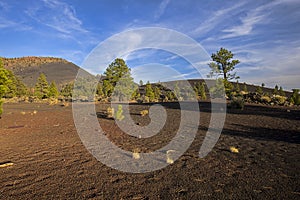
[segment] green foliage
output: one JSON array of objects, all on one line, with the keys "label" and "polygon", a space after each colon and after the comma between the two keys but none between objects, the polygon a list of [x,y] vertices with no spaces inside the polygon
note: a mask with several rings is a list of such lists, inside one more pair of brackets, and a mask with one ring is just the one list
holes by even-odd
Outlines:
[{"label": "green foliage", "polygon": [[235,88],[235,91],[239,93],[240,92],[240,88],[239,83],[237,80],[234,90]]},{"label": "green foliage", "polygon": [[3,66],[2,59],[0,59],[0,74],[1,72],[0,79],[0,98],[4,97],[7,98],[11,98],[16,96],[18,97],[26,95],[28,92],[28,91],[26,87],[18,77],[16,77],[12,71],[6,69],[5,70]]},{"label": "green foliage", "polygon": [[1,117],[1,116],[3,112],[3,102],[0,98],[0,119]]},{"label": "green foliage", "polygon": [[168,101],[172,101],[177,99],[176,98],[175,94],[171,91],[167,91],[165,95],[166,96],[166,100]]},{"label": "green foliage", "polygon": [[113,118],[114,116],[114,108],[108,107],[107,110],[107,117],[109,118]]},{"label": "green foliage", "polygon": [[243,87],[242,91],[247,92],[248,92],[247,86],[245,82],[243,85]]},{"label": "green foliage", "polygon": [[207,99],[205,89],[205,85],[203,82],[200,86],[199,91],[199,96],[200,96],[202,100],[206,100]]},{"label": "green foliage", "polygon": [[120,101],[126,101],[131,99],[134,92],[137,88],[137,86],[134,82],[132,77],[131,76],[131,71],[129,67],[128,67],[123,59],[117,58],[110,64],[104,73],[107,79],[103,81],[103,92],[106,97],[111,97],[112,95]]},{"label": "green foliage", "polygon": [[134,83],[133,79],[131,76],[130,71],[127,72],[129,73],[124,74],[119,80],[117,83],[117,84],[114,89],[113,96],[114,98],[115,96],[115,100],[120,101],[128,101],[132,99],[134,94],[137,89],[138,86]]},{"label": "green foliage", "polygon": [[11,83],[11,80],[9,80],[9,71],[5,69],[4,69],[1,57],[0,60],[0,115],[1,115],[3,111],[2,104],[3,106],[3,101],[1,99],[7,91],[9,89],[7,85]]},{"label": "green foliage", "polygon": [[284,92],[282,87],[280,85],[279,94],[279,95],[285,97],[286,96],[285,92]]},{"label": "green foliage", "polygon": [[279,93],[278,85],[275,85],[273,92],[273,95],[278,95]]},{"label": "green foliage", "polygon": [[122,121],[125,117],[123,114],[123,110],[122,105],[118,105],[118,109],[116,113],[116,119],[120,121]]},{"label": "green foliage", "polygon": [[235,96],[237,97],[233,97],[230,103],[230,107],[232,108],[239,109],[243,110],[244,108],[244,100],[242,96]]},{"label": "green foliage", "polygon": [[179,100],[181,99],[181,93],[180,89],[178,85],[178,82],[176,82],[173,90],[174,91],[175,99],[176,97],[178,101]]},{"label": "green foliage", "polygon": [[263,93],[263,91],[261,87],[259,86],[257,86],[256,89],[256,93],[260,94],[261,96]]},{"label": "green foliage", "polygon": [[290,103],[294,104],[295,105],[300,105],[300,98],[299,89],[293,89],[293,91],[292,95],[290,99]]},{"label": "green foliage", "polygon": [[141,79],[139,82],[140,87],[141,86],[143,85],[143,81]]},{"label": "green foliage", "polygon": [[50,97],[57,98],[59,94],[55,81],[52,81],[49,87],[48,97]]},{"label": "green foliage", "polygon": [[235,68],[236,65],[240,63],[240,61],[238,60],[232,60],[232,59],[234,55],[232,52],[224,48],[220,48],[220,49],[215,55],[214,52],[211,56],[211,57],[214,62],[209,63],[209,67],[211,68],[211,71],[209,76],[219,75],[223,75],[224,80],[238,79],[240,77],[236,76],[236,73],[231,74],[231,73]]},{"label": "green foliage", "polygon": [[7,85],[8,88],[4,96],[6,98],[19,97],[24,96],[28,94],[28,90],[27,89],[23,82],[17,77],[14,75],[12,71],[8,70],[8,75],[9,83]]},{"label": "green foliage", "polygon": [[188,86],[184,86],[186,87],[182,87],[180,91],[181,97],[179,100],[193,100],[195,98],[195,94],[194,90],[190,87]]},{"label": "green foliage", "polygon": [[105,97],[107,97],[111,96],[112,93],[114,88],[110,81],[108,80],[104,80],[103,83],[103,92]]},{"label": "green foliage", "polygon": [[155,98],[155,95],[151,85],[149,82],[149,80],[146,85],[145,92],[145,96],[148,97],[150,102],[153,102]]},{"label": "green foliage", "polygon": [[215,86],[214,86],[209,89],[211,97],[214,98],[224,98],[225,92],[224,84],[223,81],[224,83],[223,79],[220,78],[216,80]]},{"label": "green foliage", "polygon": [[85,74],[87,75],[81,77],[77,77],[77,78],[72,91],[72,97],[73,99],[82,100],[89,100],[89,101],[93,100],[96,92],[96,86],[98,82],[98,80],[93,76],[89,74]]},{"label": "green foliage", "polygon": [[97,86],[96,93],[99,97],[103,97],[104,96],[103,87],[101,83],[98,83]]},{"label": "green foliage", "polygon": [[194,92],[195,90],[196,96],[200,99],[205,100],[207,99],[205,89],[205,84],[206,83],[202,82],[203,83],[197,82],[194,87]]},{"label": "green foliage", "polygon": [[46,77],[43,73],[41,73],[36,83],[35,88],[34,95],[38,97],[40,99],[48,98],[49,91],[49,87]]},{"label": "green foliage", "polygon": [[72,97],[72,93],[74,85],[74,83],[72,82],[69,83],[63,86],[60,92],[61,95],[67,98],[68,98]]},{"label": "green foliage", "polygon": [[159,98],[160,100],[161,91],[159,87],[154,85],[153,89],[154,95],[154,99],[158,100]]},{"label": "green foliage", "polygon": [[230,82],[228,80],[224,79],[223,82],[225,90],[225,92],[228,97],[232,96],[233,91],[234,89],[234,85]]}]

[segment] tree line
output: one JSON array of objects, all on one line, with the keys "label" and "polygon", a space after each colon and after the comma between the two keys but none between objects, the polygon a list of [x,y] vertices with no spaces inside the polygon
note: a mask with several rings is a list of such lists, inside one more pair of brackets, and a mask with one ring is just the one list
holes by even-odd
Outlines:
[{"label": "tree line", "polygon": [[[141,80],[139,84],[135,83],[131,75],[131,70],[127,65],[123,59],[119,58],[115,59],[106,69],[103,76],[91,76],[81,80],[76,80],[76,84],[72,82],[62,85],[59,90],[54,80],[49,84],[45,75],[41,73],[36,83],[34,88],[27,88],[23,82],[9,70],[4,68],[2,58],[0,58],[0,98],[8,98],[30,96],[38,99],[59,98],[64,100],[73,98],[81,100],[83,99],[97,101],[131,101],[145,102],[168,101],[177,101],[195,99],[202,100],[206,100],[209,93],[213,97],[217,97],[224,91],[227,98],[232,100],[239,98],[243,100],[249,98],[246,83],[241,89],[238,80],[235,85],[232,81],[240,78],[236,75],[235,66],[241,62],[233,58],[234,54],[223,47],[219,50],[211,55],[212,62],[208,64],[211,70],[209,77],[216,77],[216,84],[208,90],[205,82],[197,82],[191,86],[193,88],[179,86],[180,82],[175,82],[174,88],[170,89],[166,83],[160,83],[150,84],[149,81],[145,84]],[[261,102],[271,102],[272,98],[281,101],[287,101],[282,87],[275,86],[272,95],[263,92],[264,83],[262,86],[257,86],[255,93]],[[300,99],[299,90],[294,89],[292,96],[288,99],[291,104],[300,105]],[[2,112],[3,99],[0,102],[0,115]],[[86,97],[91,93],[95,96]]]}]

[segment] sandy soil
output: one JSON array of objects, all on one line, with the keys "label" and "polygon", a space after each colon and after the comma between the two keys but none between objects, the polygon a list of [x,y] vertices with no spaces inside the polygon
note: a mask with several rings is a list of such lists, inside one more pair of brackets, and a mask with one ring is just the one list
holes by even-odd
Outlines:
[{"label": "sandy soil", "polygon": [[[202,159],[198,157],[198,152],[206,132],[210,118],[209,103],[200,103],[201,116],[200,125],[196,138],[186,153],[172,164],[160,170],[148,173],[136,174],[122,172],[108,167],[95,159],[86,149],[81,142],[74,125],[71,107],[51,106],[43,104],[4,104],[5,111],[0,120],[0,166],[9,165],[0,169],[0,199],[300,199],[300,179],[299,175],[300,165],[300,112],[299,108],[287,108],[247,105],[243,111],[237,110],[228,110],[225,126],[218,142],[210,154]],[[178,121],[180,117],[180,110],[176,103],[164,104],[167,109],[168,118],[163,130],[157,135],[148,139],[140,140],[127,135],[117,128],[115,121],[102,116],[108,105],[102,104],[97,105],[97,115],[100,123],[109,138],[116,144],[127,150],[138,148],[146,152],[160,148],[169,142],[178,128]],[[138,115],[140,110],[147,109],[151,105],[132,105],[131,110],[133,119],[141,125],[146,125],[150,121],[148,117],[142,117]],[[233,153],[229,150],[230,146],[236,147],[240,153]]]}]

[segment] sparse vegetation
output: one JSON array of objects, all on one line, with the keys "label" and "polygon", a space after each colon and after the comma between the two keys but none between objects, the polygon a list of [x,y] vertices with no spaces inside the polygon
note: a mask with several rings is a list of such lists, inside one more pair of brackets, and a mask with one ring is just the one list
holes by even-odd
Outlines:
[{"label": "sparse vegetation", "polygon": [[214,62],[209,63],[209,67],[211,68],[210,77],[220,75],[222,75],[224,80],[227,81],[234,79],[238,79],[239,78],[236,74],[236,73],[231,74],[234,70],[236,65],[240,63],[240,61],[238,60],[232,60],[232,59],[234,55],[232,52],[224,48],[220,48],[220,50],[215,53],[212,54],[211,57]]},{"label": "sparse vegetation", "polygon": [[117,110],[115,118],[119,121],[122,121],[125,117],[123,114],[123,109],[122,105],[118,105],[118,110]]},{"label": "sparse vegetation", "polygon": [[49,92],[49,87],[45,74],[41,73],[39,77],[35,86],[34,93],[34,95],[40,99],[43,99],[48,98]]},{"label": "sparse vegetation", "polygon": [[114,112],[115,114],[114,109],[115,108],[110,107],[108,107],[107,110],[107,118],[114,118]]},{"label": "sparse vegetation", "polygon": [[242,96],[235,96],[233,97],[232,98],[232,99],[230,103],[230,107],[232,108],[239,109],[243,110],[244,108],[244,100]]},{"label": "sparse vegetation", "polygon": [[293,93],[290,99],[290,103],[296,105],[300,105],[300,98],[299,89],[293,89]]},{"label": "sparse vegetation", "polygon": [[140,115],[143,117],[147,115],[148,115],[149,111],[147,110],[142,110],[141,112],[140,110]]}]

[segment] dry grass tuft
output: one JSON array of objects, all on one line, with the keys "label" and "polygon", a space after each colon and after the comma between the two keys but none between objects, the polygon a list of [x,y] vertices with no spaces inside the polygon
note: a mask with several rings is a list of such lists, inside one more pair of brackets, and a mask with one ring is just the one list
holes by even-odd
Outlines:
[{"label": "dry grass tuft", "polygon": [[147,110],[142,110],[141,112],[140,110],[140,115],[143,117],[149,114],[149,111]]},{"label": "dry grass tuft", "polygon": [[231,152],[234,153],[239,153],[239,150],[235,147],[231,146],[230,149]]}]

